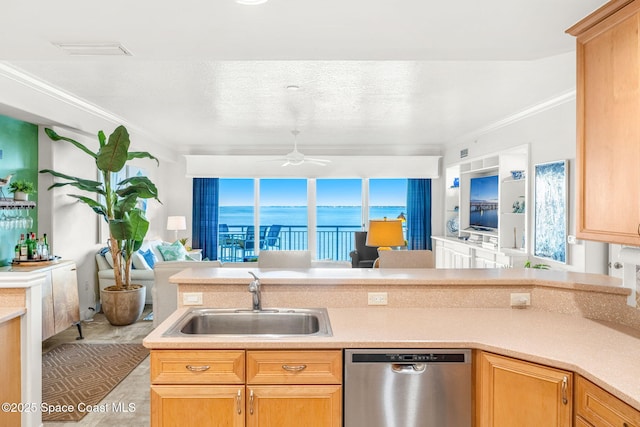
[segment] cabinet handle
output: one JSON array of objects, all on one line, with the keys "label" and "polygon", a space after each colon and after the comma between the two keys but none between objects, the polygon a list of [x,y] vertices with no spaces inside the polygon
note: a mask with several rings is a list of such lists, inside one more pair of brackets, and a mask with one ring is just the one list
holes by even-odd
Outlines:
[{"label": "cabinet handle", "polygon": [[302,371],[307,368],[307,365],[301,364],[303,365],[288,365],[284,364],[286,365],[282,365],[282,368],[287,371],[293,372],[297,372]]},{"label": "cabinet handle", "polygon": [[242,413],[241,396],[241,390],[238,390],[236,399],[237,407],[237,413],[240,415]]},{"label": "cabinet handle", "polygon": [[207,365],[198,366],[190,365],[186,365],[186,369],[187,369],[193,372],[201,372],[206,371],[211,368]]},{"label": "cabinet handle", "polygon": [[640,222],[638,225],[637,232],[639,236],[640,234]]},{"label": "cabinet handle", "polygon": [[249,407],[250,415],[253,415],[254,413],[254,393],[252,389],[250,392],[250,398],[249,403],[250,403]]},{"label": "cabinet handle", "polygon": [[629,425],[625,422],[623,422],[623,427],[629,427]]},{"label": "cabinet handle", "polygon": [[568,403],[567,393],[568,383],[568,379],[565,375],[562,381],[562,403],[565,405],[569,404]]}]

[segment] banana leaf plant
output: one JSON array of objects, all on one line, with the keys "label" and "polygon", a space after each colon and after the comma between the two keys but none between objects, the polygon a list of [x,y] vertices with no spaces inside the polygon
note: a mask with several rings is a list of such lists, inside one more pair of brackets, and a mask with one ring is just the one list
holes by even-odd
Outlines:
[{"label": "banana leaf plant", "polygon": [[154,159],[159,166],[159,159],[146,152],[137,152],[129,151],[130,141],[129,134],[125,126],[118,126],[107,140],[103,131],[98,132],[99,149],[96,153],[75,140],[61,136],[51,129],[46,128],[45,132],[52,141],[67,141],[93,158],[102,180],[96,181],[76,177],[44,168],[40,173],[47,173],[64,181],[56,182],[47,189],[51,190],[56,187],[71,186],[88,193],[93,193],[103,197],[92,198],[81,194],[68,194],[84,203],[107,222],[109,230],[108,246],[113,260],[115,280],[115,290],[131,289],[131,270],[132,256],[141,246],[150,225],[143,211],[137,207],[139,199],[156,199],[159,203],[157,187],[146,177],[140,176],[128,178],[116,183],[115,180],[118,172],[122,170],[130,160],[138,158]]}]

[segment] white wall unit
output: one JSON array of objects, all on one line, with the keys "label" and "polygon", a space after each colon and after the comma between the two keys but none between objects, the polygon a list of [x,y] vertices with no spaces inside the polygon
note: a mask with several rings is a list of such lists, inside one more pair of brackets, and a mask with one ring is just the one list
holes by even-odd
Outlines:
[{"label": "white wall unit", "polygon": [[[517,266],[527,255],[527,213],[529,209],[528,196],[528,145],[523,145],[500,153],[459,163],[448,167],[445,172],[446,182],[446,190],[444,208],[444,222],[445,238],[434,237],[434,246],[436,250],[436,266],[440,268],[496,268]],[[497,229],[484,229],[470,226],[470,183],[473,178],[498,175],[498,204],[497,208],[498,224]],[[522,171],[522,177],[514,179],[511,171]],[[467,247],[466,251],[460,247]]]}]

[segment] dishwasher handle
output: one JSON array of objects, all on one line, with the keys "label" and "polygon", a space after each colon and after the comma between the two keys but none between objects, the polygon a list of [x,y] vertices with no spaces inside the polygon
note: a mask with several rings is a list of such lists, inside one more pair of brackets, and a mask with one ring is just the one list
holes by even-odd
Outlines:
[{"label": "dishwasher handle", "polygon": [[391,364],[391,370],[395,373],[414,374],[419,374],[425,371],[427,366],[425,363],[403,364],[399,364],[393,363],[395,364]]}]

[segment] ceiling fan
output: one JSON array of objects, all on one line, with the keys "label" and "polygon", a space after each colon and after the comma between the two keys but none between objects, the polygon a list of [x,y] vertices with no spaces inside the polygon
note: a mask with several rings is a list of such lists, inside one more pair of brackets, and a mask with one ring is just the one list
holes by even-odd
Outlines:
[{"label": "ceiling fan", "polygon": [[316,164],[314,165],[325,166],[332,160],[315,158],[308,157],[298,151],[297,146],[297,137],[300,132],[294,129],[291,132],[294,137],[294,146],[293,151],[290,152],[283,157],[275,160],[281,160],[285,162],[280,166],[297,166],[305,163]]}]

